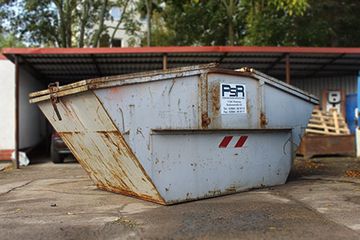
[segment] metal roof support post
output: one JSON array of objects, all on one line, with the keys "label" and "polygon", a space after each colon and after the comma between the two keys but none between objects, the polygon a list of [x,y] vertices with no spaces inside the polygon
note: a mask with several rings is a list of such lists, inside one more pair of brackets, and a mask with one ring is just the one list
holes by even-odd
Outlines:
[{"label": "metal roof support post", "polygon": [[168,66],[167,68],[168,62],[168,58],[167,53],[164,53],[163,56],[163,70],[167,70]]},{"label": "metal roof support post", "polygon": [[355,130],[356,144],[356,157],[359,158],[360,156],[360,124],[359,117],[360,99],[360,92],[359,94],[360,88],[360,71],[358,72],[357,83],[357,106],[355,114],[355,118],[357,119],[357,125]]},{"label": "metal roof support post", "polygon": [[286,83],[289,84],[290,84],[291,80],[290,69],[290,55],[288,54],[286,54],[285,61],[286,59],[285,65],[286,63]]},{"label": "metal roof support post", "polygon": [[19,57],[15,55],[15,155],[14,164],[17,169],[21,168],[20,167],[19,162],[19,141],[20,137],[19,128],[20,128],[19,123],[19,109],[20,105],[19,100],[19,89],[20,91],[19,82],[19,73],[20,75],[19,68]]}]

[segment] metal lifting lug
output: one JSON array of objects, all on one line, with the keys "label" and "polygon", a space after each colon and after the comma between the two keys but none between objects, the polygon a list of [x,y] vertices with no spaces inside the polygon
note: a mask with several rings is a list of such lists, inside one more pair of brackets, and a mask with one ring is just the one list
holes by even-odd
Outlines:
[{"label": "metal lifting lug", "polygon": [[54,82],[56,83],[50,83],[48,86],[48,87],[50,94],[50,99],[55,112],[60,122],[62,119],[62,118],[56,104],[59,102],[59,97],[58,99],[57,93],[59,90],[59,82]]}]

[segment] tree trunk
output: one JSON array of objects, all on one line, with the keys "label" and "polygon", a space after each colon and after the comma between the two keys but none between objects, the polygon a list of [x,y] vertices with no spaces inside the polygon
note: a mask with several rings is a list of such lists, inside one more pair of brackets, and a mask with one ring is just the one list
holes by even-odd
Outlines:
[{"label": "tree trunk", "polygon": [[110,39],[111,44],[112,43],[115,37],[115,35],[119,28],[123,20],[128,4],[130,1],[131,0],[127,0],[124,5],[123,8],[122,14],[115,28],[114,29]]},{"label": "tree trunk", "polygon": [[67,39],[66,43],[66,47],[72,47],[72,28],[71,30],[72,24],[72,6],[73,0],[67,0],[66,7],[66,26],[65,24],[66,30],[66,39]]},{"label": "tree trunk", "polygon": [[86,24],[88,20],[89,12],[90,8],[89,5],[90,5],[88,0],[86,0],[85,2],[84,0],[83,10],[80,23],[80,29],[79,42],[78,47],[82,48],[83,46],[84,48],[84,44],[85,30]]},{"label": "tree trunk", "polygon": [[65,25],[64,8],[64,4],[63,0],[57,0],[53,2],[55,4],[57,8],[58,14],[59,20],[58,18],[59,23],[60,35],[59,47],[66,47],[66,30]]},{"label": "tree trunk", "polygon": [[152,10],[152,0],[146,0],[147,18],[146,16],[147,26],[147,46],[151,46],[151,26]]},{"label": "tree trunk", "polygon": [[235,4],[234,0],[224,0],[222,1],[226,9],[228,24],[228,45],[233,46],[234,44],[234,23],[233,18],[235,11]]},{"label": "tree trunk", "polygon": [[229,45],[232,46],[234,45],[234,25],[233,18],[235,10],[234,8],[235,8],[234,4],[234,0],[230,0],[229,5],[229,18],[228,29]]},{"label": "tree trunk", "polygon": [[99,22],[99,26],[95,34],[93,41],[93,47],[97,47],[100,39],[101,33],[103,32],[104,28],[105,13],[107,8],[108,0],[104,0],[104,2],[101,9]]}]

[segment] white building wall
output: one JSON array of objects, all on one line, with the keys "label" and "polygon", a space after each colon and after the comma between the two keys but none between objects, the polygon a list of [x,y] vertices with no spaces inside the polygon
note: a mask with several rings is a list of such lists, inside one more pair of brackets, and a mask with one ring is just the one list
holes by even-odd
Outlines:
[{"label": "white building wall", "polygon": [[0,124],[0,150],[11,150],[15,148],[15,67],[13,63],[7,60],[1,59],[0,62]]},{"label": "white building wall", "polygon": [[[145,32],[145,24],[141,24],[141,29],[139,33],[139,35],[130,35],[124,30],[124,26],[125,25],[121,24],[119,29],[115,34],[115,39],[121,39],[121,47],[139,47],[141,44],[141,37]],[[108,30],[107,30],[110,37],[113,33],[114,29],[117,24],[117,21],[113,21],[109,20],[110,21],[105,21],[104,25],[108,26]],[[129,46],[129,42],[131,38],[132,39],[134,40],[134,44],[133,46]]]},{"label": "white building wall", "polygon": [[[125,26],[123,21],[120,25],[119,28],[115,34],[115,38],[117,39],[121,39],[121,47],[139,47],[141,44],[141,39],[144,35],[145,37],[146,29],[146,24],[145,20],[141,20],[140,18],[140,14],[135,10],[137,7],[137,1],[130,1],[128,6],[127,7],[127,12],[131,11],[134,12],[132,17],[134,21],[136,21],[140,23],[139,27],[140,27],[139,31],[137,31],[136,35],[129,35],[125,30]],[[112,20],[106,20],[103,25],[108,26],[107,31],[110,37],[113,33],[114,29],[118,23],[118,19],[120,18],[120,15],[118,15]],[[130,38],[134,41],[132,46],[129,45]],[[112,15],[112,13],[110,10],[110,15]]]}]

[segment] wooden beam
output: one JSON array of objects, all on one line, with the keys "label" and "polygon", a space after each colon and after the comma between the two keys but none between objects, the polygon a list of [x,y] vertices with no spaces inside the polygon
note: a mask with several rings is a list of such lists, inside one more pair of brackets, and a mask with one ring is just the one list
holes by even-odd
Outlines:
[{"label": "wooden beam", "polygon": [[286,83],[289,84],[290,84],[291,80],[290,65],[290,55],[288,54],[287,53],[285,57],[286,63],[285,61],[286,67]]},{"label": "wooden beam", "polygon": [[91,54],[91,58],[94,65],[98,74],[98,77],[102,77],[102,75],[103,77],[102,72],[96,59],[94,55],[95,54]]},{"label": "wooden beam", "polygon": [[163,56],[163,70],[167,70],[168,68],[168,58],[167,53],[164,53]]}]

